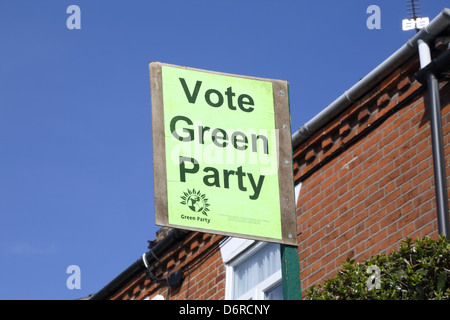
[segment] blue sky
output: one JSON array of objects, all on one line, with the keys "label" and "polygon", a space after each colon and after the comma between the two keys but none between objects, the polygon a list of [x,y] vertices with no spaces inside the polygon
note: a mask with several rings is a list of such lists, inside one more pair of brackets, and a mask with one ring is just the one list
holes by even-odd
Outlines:
[{"label": "blue sky", "polygon": [[[145,0],[127,1],[43,0],[39,1],[5,0],[0,3],[0,299],[74,299],[95,293],[147,251],[147,240],[153,240],[159,227],[154,224],[151,114],[148,62],[155,61],[244,75],[287,80],[290,84],[292,128],[296,130],[394,52],[415,34],[401,30],[401,20],[407,17],[405,0],[333,0],[311,1],[295,0],[161,1]],[[433,19],[448,4],[447,0],[421,0],[422,14]],[[73,4],[81,8],[81,30],[70,30],[66,27],[67,7]],[[377,4],[381,10],[381,29],[368,30],[366,8]],[[77,264],[81,270],[81,289],[68,290],[66,268]]]}]

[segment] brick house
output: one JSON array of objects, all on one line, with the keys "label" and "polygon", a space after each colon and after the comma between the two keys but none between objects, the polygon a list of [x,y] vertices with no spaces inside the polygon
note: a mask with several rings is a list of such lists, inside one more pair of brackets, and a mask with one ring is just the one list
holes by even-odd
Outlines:
[{"label": "brick house", "polygon": [[[341,263],[350,258],[360,261],[378,253],[388,253],[399,247],[401,239],[429,236],[437,238],[441,227],[438,223],[434,163],[430,123],[428,85],[417,80],[416,73],[422,68],[418,48],[421,39],[429,45],[432,60],[449,55],[450,10],[444,9],[428,26],[416,34],[403,46],[310,121],[293,134],[295,188],[297,200],[297,228],[301,289],[305,289],[336,274]],[[162,228],[149,246],[151,250],[91,298],[96,299],[172,299],[176,300],[265,299],[279,299],[281,281],[279,245],[202,233]],[[450,78],[444,66],[433,71],[438,79],[443,136],[443,148],[445,164],[450,164]],[[450,166],[445,165],[446,176],[450,176]],[[259,267],[255,270],[252,261],[258,261]]]}]

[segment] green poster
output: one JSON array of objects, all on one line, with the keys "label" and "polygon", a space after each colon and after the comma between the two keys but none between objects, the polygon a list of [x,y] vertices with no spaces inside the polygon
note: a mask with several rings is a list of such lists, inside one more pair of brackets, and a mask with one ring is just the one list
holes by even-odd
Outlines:
[{"label": "green poster", "polygon": [[167,199],[168,221],[170,225],[190,228],[249,235],[277,239],[282,238],[278,168],[278,154],[277,150],[278,134],[275,124],[273,89],[272,82],[213,73],[209,73],[162,65],[162,80],[166,174],[167,174]]}]

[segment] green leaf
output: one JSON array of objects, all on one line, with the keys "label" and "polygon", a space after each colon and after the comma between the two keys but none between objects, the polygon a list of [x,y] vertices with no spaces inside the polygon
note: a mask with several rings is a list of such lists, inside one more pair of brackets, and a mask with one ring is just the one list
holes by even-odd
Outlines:
[{"label": "green leaf", "polygon": [[419,269],[414,272],[424,275],[426,275],[428,271],[426,269],[422,268]]},{"label": "green leaf", "polygon": [[446,282],[446,271],[442,271],[439,276],[438,278],[437,285],[437,289],[438,291],[442,291],[444,289]]},{"label": "green leaf", "polygon": [[399,279],[401,279],[407,277],[407,273],[404,270],[400,269],[398,270],[394,273]]}]

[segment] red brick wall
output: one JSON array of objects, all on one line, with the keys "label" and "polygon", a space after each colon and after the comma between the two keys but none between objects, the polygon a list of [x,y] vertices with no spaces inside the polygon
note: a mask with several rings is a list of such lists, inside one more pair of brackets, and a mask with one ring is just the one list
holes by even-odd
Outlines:
[{"label": "red brick wall", "polygon": [[[303,181],[297,207],[300,271],[303,290],[336,274],[341,263],[350,258],[360,261],[378,253],[387,253],[399,247],[400,241],[407,237],[437,236],[437,221],[436,217],[432,155],[429,120],[424,101],[425,90],[415,81],[414,74],[418,67],[417,61],[406,64],[364,97],[348,108],[344,113],[298,148],[294,153],[295,181]],[[450,84],[441,83],[441,95],[446,160],[449,164],[450,148]],[[447,165],[447,177],[450,172]]]}]

